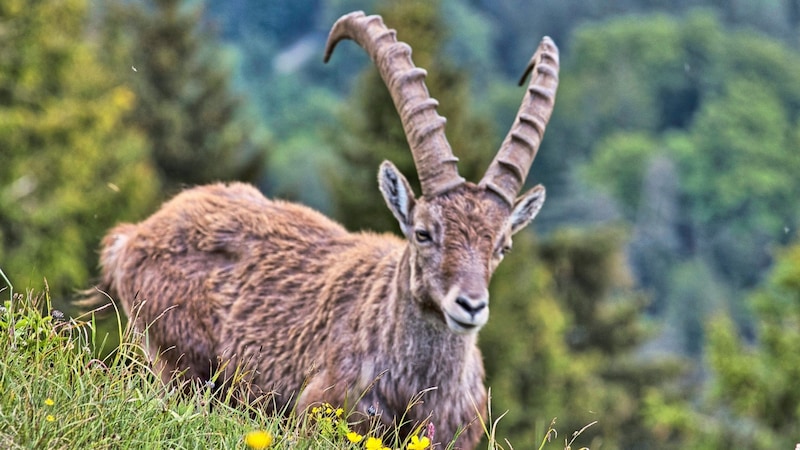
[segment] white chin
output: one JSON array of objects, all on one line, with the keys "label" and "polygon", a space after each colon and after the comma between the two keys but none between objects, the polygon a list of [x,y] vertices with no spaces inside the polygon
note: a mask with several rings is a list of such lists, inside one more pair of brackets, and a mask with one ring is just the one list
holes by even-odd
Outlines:
[{"label": "white chin", "polygon": [[462,334],[466,334],[476,332],[483,326],[483,322],[466,322],[453,318],[450,314],[445,313],[445,319],[448,326],[451,330],[457,333]]}]

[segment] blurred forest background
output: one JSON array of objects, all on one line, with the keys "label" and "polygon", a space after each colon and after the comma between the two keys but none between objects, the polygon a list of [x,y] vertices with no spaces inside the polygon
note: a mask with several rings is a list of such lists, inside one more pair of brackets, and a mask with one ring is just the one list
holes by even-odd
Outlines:
[{"label": "blurred forest background", "polygon": [[18,290],[43,289],[45,278],[55,301],[63,305],[96,277],[98,240],[113,223],[144,219],[165,199],[187,186],[219,180],[245,180],[257,184],[267,195],[299,201],[321,210],[351,227],[396,232],[396,224],[375,188],[379,161],[391,159],[411,178],[415,176],[410,154],[388,94],[365,54],[353,44],[342,44],[328,66],[320,62],[328,29],[341,14],[358,9],[380,14],[414,50],[415,64],[429,70],[428,86],[448,121],[447,131],[466,178],[479,179],[512,122],[524,91],[515,84],[542,35],[551,35],[561,48],[561,82],[554,115],[528,182],[546,184],[549,196],[540,218],[520,237],[492,283],[492,318],[481,336],[495,417],[508,410],[497,431],[517,448],[535,448],[554,416],[563,437],[597,419],[578,441],[593,448],[792,448],[800,438],[800,155],[800,0],[412,0],[185,0],[3,0],[0,4],[0,266]]}]

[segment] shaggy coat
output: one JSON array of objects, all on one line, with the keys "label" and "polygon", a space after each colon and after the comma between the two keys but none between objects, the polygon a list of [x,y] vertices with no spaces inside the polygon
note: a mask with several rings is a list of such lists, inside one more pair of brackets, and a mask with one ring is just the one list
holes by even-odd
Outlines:
[{"label": "shaggy coat", "polygon": [[211,185],[184,191],[139,225],[123,224],[110,231],[104,240],[101,258],[104,286],[122,305],[138,330],[147,330],[148,352],[166,382],[176,371],[191,379],[209,380],[222,362],[231,361],[222,372],[229,378],[238,365],[245,365],[252,373],[248,380],[257,392],[277,394],[267,403],[282,411],[295,400],[299,410],[322,400],[364,413],[372,407],[388,425],[402,417],[414,397],[423,392],[422,401],[405,415],[409,423],[420,424],[430,416],[440,438],[450,440],[461,427],[468,427],[459,441],[470,447],[480,438],[482,427],[469,425],[485,413],[486,393],[483,383],[484,372],[475,332],[456,333],[447,325],[442,308],[427,290],[424,280],[411,281],[428,275],[458,281],[467,289],[484,289],[497,258],[496,246],[504,227],[492,226],[492,218],[509,216],[505,206],[484,189],[468,184],[425,207],[427,215],[441,214],[436,220],[438,231],[454,251],[432,261],[416,247],[394,236],[368,233],[351,234],[330,219],[301,205],[266,199],[252,186],[237,183]]}]

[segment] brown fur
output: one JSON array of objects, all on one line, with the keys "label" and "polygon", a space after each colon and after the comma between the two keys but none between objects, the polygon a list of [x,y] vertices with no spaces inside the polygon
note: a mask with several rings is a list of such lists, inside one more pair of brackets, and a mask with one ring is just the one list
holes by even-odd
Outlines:
[{"label": "brown fur", "polygon": [[510,239],[507,208],[494,194],[470,183],[431,201],[420,199],[413,209],[417,226],[429,226],[442,251],[389,236],[369,233],[351,234],[319,213],[297,204],[266,199],[252,186],[237,183],[203,186],[182,192],[147,220],[136,225],[124,224],[112,229],[104,239],[101,260],[105,287],[119,299],[139,330],[147,329],[150,357],[158,362],[163,377],[169,378],[174,371],[187,370],[186,377],[207,381],[221,361],[231,361],[225,376],[239,363],[253,372],[249,380],[255,388],[275,393],[274,401],[279,410],[296,399],[300,411],[317,401],[350,406],[361,413],[374,406],[387,424],[402,416],[414,395],[434,387],[422,396],[423,403],[411,409],[408,419],[419,424],[430,414],[439,438],[449,440],[460,427],[469,426],[458,442],[461,447],[474,447],[482,434],[481,426],[474,423],[478,415],[485,416],[486,391],[483,385],[483,367],[474,332],[454,332],[444,321],[441,300],[453,286],[481,295],[498,260],[497,247]]}]

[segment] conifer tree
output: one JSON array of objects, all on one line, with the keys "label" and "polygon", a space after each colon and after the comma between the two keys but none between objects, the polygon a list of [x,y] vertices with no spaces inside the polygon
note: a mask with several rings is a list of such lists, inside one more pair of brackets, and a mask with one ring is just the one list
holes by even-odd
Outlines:
[{"label": "conifer tree", "polygon": [[519,233],[514,240],[514,250],[499,267],[493,279],[490,321],[480,335],[487,375],[487,383],[492,389],[495,415],[508,412],[499,423],[498,435],[506,438],[516,447],[523,447],[541,440],[547,424],[557,416],[556,429],[564,436],[594,421],[598,421],[583,433],[579,443],[594,449],[601,440],[605,448],[634,448],[654,439],[654,431],[642,413],[642,398],[645,392],[658,391],[674,380],[682,367],[677,361],[654,362],[637,358],[635,353],[647,335],[640,318],[644,298],[632,288],[621,260],[623,237],[617,230],[561,230],[539,243],[532,239],[532,233]]},{"label": "conifer tree", "polygon": [[126,76],[132,84],[139,100],[130,117],[131,123],[143,131],[162,180],[169,192],[182,186],[201,184],[221,180],[255,180],[263,171],[263,162],[266,155],[266,134],[251,120],[245,119],[245,114],[253,115],[241,96],[234,93],[231,84],[232,75],[223,52],[216,43],[208,25],[203,22],[202,9],[195,3],[182,0],[149,0],[143,4],[129,3],[110,7],[107,16],[106,34],[111,42],[121,40],[128,46],[127,65],[117,57],[116,64],[129,69]]},{"label": "conifer tree", "polygon": [[764,284],[748,296],[748,304],[753,310],[756,338],[744,338],[729,314],[719,313],[706,325],[708,337],[708,358],[710,373],[704,395],[696,395],[689,399],[663,392],[652,392],[647,395],[645,413],[649,419],[676,448],[791,448],[797,444],[800,433],[800,385],[796,382],[800,374],[800,264],[800,243],[796,241],[778,252],[775,264],[769,273]]},{"label": "conifer tree", "polygon": [[158,189],[158,182],[139,136],[124,126],[123,116],[134,108],[137,100],[132,88],[116,79],[97,57],[97,48],[86,34],[87,13],[85,0],[11,0],[0,3],[0,18],[4,44],[0,49],[0,208],[0,264],[18,290],[29,288],[40,289],[47,278],[52,296],[57,299],[77,289],[85,289],[97,263],[96,249],[104,232],[118,220],[139,218],[142,212],[152,206]]},{"label": "conifer tree", "polygon": [[564,334],[571,358],[579,364],[583,361],[588,362],[592,376],[587,384],[597,390],[580,394],[584,387],[578,388],[575,393],[568,393],[573,410],[567,413],[584,415],[586,411],[594,411],[599,422],[594,432],[601,433],[605,445],[633,448],[653,440],[653,430],[647,425],[641,403],[644,392],[662,389],[675,380],[686,367],[678,359],[670,358],[651,359],[639,357],[638,352],[650,334],[643,324],[642,315],[647,300],[642,292],[635,289],[625,260],[624,247],[626,237],[620,230],[599,228],[590,230],[563,229],[555,233],[539,247],[540,258],[553,274],[555,294],[563,303],[570,323]]}]

